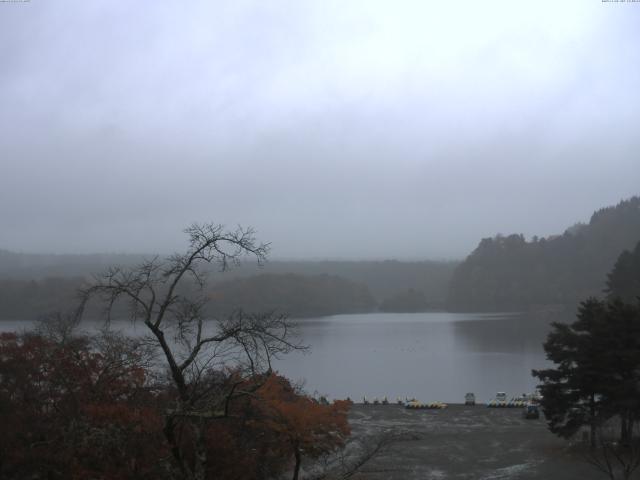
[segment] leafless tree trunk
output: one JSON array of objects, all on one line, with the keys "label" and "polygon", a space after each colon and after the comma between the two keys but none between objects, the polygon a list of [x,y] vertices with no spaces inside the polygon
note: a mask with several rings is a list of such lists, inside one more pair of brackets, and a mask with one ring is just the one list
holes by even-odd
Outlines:
[{"label": "leafless tree trunk", "polygon": [[358,477],[367,473],[365,469],[373,460],[393,445],[403,442],[420,440],[420,438],[416,433],[394,429],[390,429],[379,433],[352,438],[338,454],[325,458],[325,464],[322,472],[308,477],[313,480],[346,480]]},{"label": "leafless tree trunk", "polygon": [[630,438],[628,443],[615,442],[615,435],[601,427],[598,430],[598,445],[594,448],[590,448],[586,455],[586,461],[609,478],[611,480],[627,480],[631,479],[634,473],[640,466],[640,443],[637,437],[633,439],[633,431],[630,431]]},{"label": "leafless tree trunk", "polygon": [[[229,402],[238,396],[251,395],[257,386],[255,382],[251,391],[242,388],[243,381],[271,370],[272,359],[293,349],[304,348],[296,342],[290,322],[283,316],[237,312],[227,318],[214,321],[206,318],[204,308],[209,300],[206,289],[206,265],[215,264],[222,272],[246,256],[252,256],[261,264],[268,254],[268,245],[256,243],[253,230],[239,228],[234,231],[225,230],[223,226],[212,224],[195,224],[184,231],[189,237],[189,247],[185,253],[173,255],[161,261],[156,257],[130,269],[112,268],[97,278],[81,292],[80,317],[90,299],[97,298],[105,303],[108,322],[116,303],[125,300],[131,320],[144,324],[159,349],[177,395],[174,408],[166,412],[164,432],[181,477],[196,480],[205,479],[208,458],[205,442],[206,426],[208,421],[229,415]],[[184,439],[182,425],[190,426],[191,455],[185,455],[183,448]],[[229,377],[222,374],[225,368],[233,368],[236,381],[229,383]]]},{"label": "leafless tree trunk", "polygon": [[299,478],[300,469],[301,465],[301,461],[302,461],[300,448],[296,445],[294,448],[295,466],[294,464],[293,480],[298,480]]}]

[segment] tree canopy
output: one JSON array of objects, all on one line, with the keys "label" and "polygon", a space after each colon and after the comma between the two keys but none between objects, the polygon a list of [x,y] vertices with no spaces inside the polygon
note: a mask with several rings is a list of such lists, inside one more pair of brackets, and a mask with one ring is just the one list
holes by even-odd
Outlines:
[{"label": "tree canopy", "polygon": [[607,276],[607,286],[606,291],[610,299],[619,298],[627,302],[634,302],[640,295],[640,240],[632,251],[626,250],[618,257],[613,269]]},{"label": "tree canopy", "polygon": [[559,304],[575,306],[583,299],[600,294],[605,287],[605,277],[622,251],[633,248],[640,238],[640,197],[633,197],[614,206],[602,209],[593,214],[588,224],[577,224],[569,228],[561,235],[526,240],[523,235],[516,234],[483,239],[475,250],[457,267],[449,286],[448,307],[454,310],[503,310],[522,309],[543,305]]},{"label": "tree canopy", "polygon": [[556,365],[552,368],[532,371],[542,382],[540,389],[543,396],[542,405],[551,431],[563,437],[572,437],[582,426],[589,426],[591,433],[591,441],[594,445],[596,427],[615,415],[621,419],[621,436],[623,440],[628,438],[635,422],[640,418],[640,304],[627,304],[618,299],[608,302],[591,298],[581,304],[576,321],[570,324],[553,323],[553,329],[544,345],[547,357]]},{"label": "tree canopy", "polygon": [[[144,339],[130,339],[106,330],[95,337],[0,333],[0,421],[4,427],[0,440],[0,479],[39,478],[81,480],[89,478],[116,480],[175,479],[171,450],[177,447],[166,436],[167,411],[175,411],[176,390],[151,364],[155,352],[146,346]],[[204,478],[233,478],[250,480],[275,477],[292,470],[298,472],[302,457],[313,458],[341,447],[350,432],[347,420],[348,402],[320,404],[295,388],[285,378],[273,373],[242,379],[236,373],[225,376],[226,380],[252,395],[232,398],[223,417],[205,422],[203,444],[208,460],[203,471]],[[180,423],[174,433],[189,466],[196,462],[189,423]]]}]

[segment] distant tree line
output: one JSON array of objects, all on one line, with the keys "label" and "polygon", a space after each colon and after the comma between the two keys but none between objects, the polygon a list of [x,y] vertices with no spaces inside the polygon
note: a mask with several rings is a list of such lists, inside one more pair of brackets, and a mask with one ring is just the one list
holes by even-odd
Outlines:
[{"label": "distant tree line", "polygon": [[376,308],[376,303],[365,285],[356,283],[337,276],[324,275],[306,276],[291,274],[277,275],[265,274],[219,283],[213,286],[210,295],[213,315],[227,315],[239,309],[251,311],[276,311],[296,318],[322,316],[337,314],[370,312]]},{"label": "distant tree line", "polygon": [[[474,311],[520,310],[549,305],[575,306],[584,298],[600,294],[605,286],[604,279],[621,251],[632,248],[640,238],[640,198],[635,197],[595,212],[588,224],[576,224],[565,231],[563,235],[527,240],[520,234],[484,238],[464,262],[336,261],[272,261],[262,267],[242,266],[223,277],[214,268],[207,271],[211,281],[211,294],[222,301],[213,314],[225,313],[235,306],[250,310],[275,308],[300,317],[369,311],[412,312],[433,310]],[[114,266],[131,267],[144,257],[133,255],[26,255],[0,250],[0,319],[34,319],[48,311],[63,309],[70,304],[75,291],[92,271],[101,270],[111,259]],[[620,262],[627,270],[637,268],[622,257]]]},{"label": "distant tree line", "polygon": [[432,309],[436,309],[438,305],[429,301],[429,300],[423,292],[413,289],[408,289],[384,300],[380,303],[379,310],[383,312],[396,312],[411,313],[424,312]]},{"label": "distant tree line", "polygon": [[450,310],[503,310],[524,309],[544,305],[577,305],[581,299],[600,294],[605,287],[604,280],[621,252],[633,248],[640,239],[640,197],[634,197],[615,206],[602,209],[593,214],[588,224],[577,224],[566,230],[563,235],[544,238],[535,237],[530,241],[518,234],[483,239],[475,250],[457,267],[450,284],[447,303]]},{"label": "distant tree line", "polygon": [[77,295],[79,288],[83,285],[84,279],[79,277],[70,277],[68,278],[45,278],[36,280],[12,279],[0,279],[0,320],[36,320],[50,312],[57,311],[65,311],[73,307],[78,301]]},{"label": "distant tree line", "polygon": [[[291,275],[262,275],[211,284],[208,291],[209,298],[213,301],[206,308],[206,313],[211,317],[224,317],[239,309],[249,312],[275,311],[299,318],[349,313],[361,313],[375,311],[377,305],[366,286],[334,276],[322,275],[314,276]],[[50,312],[67,310],[78,302],[77,291],[88,281],[81,278],[46,278],[41,280],[0,280],[0,319],[13,320],[38,320]],[[84,318],[91,319],[101,318],[103,312],[96,306],[90,305]],[[127,315],[122,305],[116,305],[113,314],[114,318],[122,318]],[[186,282],[180,287],[184,293],[196,287]]]},{"label": "distant tree line", "polygon": [[[281,275],[290,274],[305,276],[327,275],[340,277],[353,282],[366,285],[374,299],[378,302],[410,289],[425,293],[431,302],[443,306],[446,298],[448,286],[458,261],[400,261],[394,260],[372,261],[317,261],[295,260],[271,260],[261,266],[250,264],[243,264],[222,276],[214,267],[208,271],[212,283],[265,274]],[[141,255],[105,254],[81,255],[25,254],[0,249],[0,279],[41,281],[46,278],[88,278],[94,273],[110,266],[131,267],[143,261],[145,256]]]},{"label": "distant tree line", "polygon": [[[213,301],[207,308],[207,314],[213,317],[225,316],[237,310],[253,312],[264,311],[277,311],[298,318],[325,316],[334,314],[367,313],[379,310],[387,312],[421,312],[442,307],[442,303],[433,302],[421,291],[409,288],[378,303],[366,285],[333,275],[263,274],[247,277],[238,277],[231,280],[210,283],[208,294]],[[37,280],[11,279],[0,279],[0,320],[37,320],[50,312],[67,310],[77,302],[77,291],[89,280],[79,277],[49,277]],[[99,308],[92,306],[87,312],[85,318],[98,318],[103,314]],[[125,314],[121,308],[115,308],[113,318],[122,318]],[[195,286],[186,283],[181,287],[185,291]]]}]

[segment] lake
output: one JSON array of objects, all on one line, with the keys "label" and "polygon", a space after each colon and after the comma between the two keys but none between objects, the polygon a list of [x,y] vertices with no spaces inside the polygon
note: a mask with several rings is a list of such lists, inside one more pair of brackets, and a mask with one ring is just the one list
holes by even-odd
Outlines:
[{"label": "lake", "polygon": [[[554,313],[524,314],[430,313],[409,314],[384,313],[339,315],[298,321],[302,341],[310,347],[309,353],[296,352],[276,361],[274,368],[291,379],[305,381],[305,389],[335,398],[349,398],[360,402],[365,394],[369,398],[387,396],[391,401],[398,397],[415,397],[424,402],[439,401],[461,403],[466,392],[474,392],[478,401],[488,401],[499,391],[506,391],[509,397],[533,391],[538,381],[531,376],[531,369],[548,366],[541,344],[549,331],[549,321],[572,320],[564,314]],[[9,331],[28,327],[31,323],[0,321],[0,330]],[[130,323],[114,322],[114,326],[135,335],[145,331],[140,325],[134,329]]]},{"label": "lake", "polygon": [[398,397],[415,397],[423,401],[463,402],[465,392],[474,392],[478,401],[487,401],[495,396],[496,391],[506,391],[509,396],[534,391],[537,381],[531,375],[531,369],[548,366],[542,346],[549,329],[547,322],[558,318],[547,319],[521,314],[469,314],[447,313],[392,314],[380,313],[360,315],[341,315],[317,319],[301,320],[300,327],[303,339],[311,348],[311,354],[292,354],[280,361],[275,367],[291,379],[306,379],[306,389],[328,395],[332,398],[348,396],[356,401],[361,401],[364,394],[369,398],[387,396],[391,401]]}]

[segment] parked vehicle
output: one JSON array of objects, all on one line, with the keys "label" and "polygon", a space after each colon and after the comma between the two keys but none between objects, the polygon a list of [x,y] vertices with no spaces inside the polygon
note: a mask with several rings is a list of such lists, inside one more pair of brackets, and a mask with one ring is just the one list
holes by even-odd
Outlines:
[{"label": "parked vehicle", "polygon": [[474,393],[470,392],[465,394],[465,405],[475,405],[475,397]]},{"label": "parked vehicle", "polygon": [[496,395],[495,400],[498,402],[506,402],[507,400],[507,396],[505,392],[497,392]]},{"label": "parked vehicle", "polygon": [[538,405],[530,403],[524,407],[523,412],[523,417],[526,419],[538,419],[540,418],[540,414]]}]

